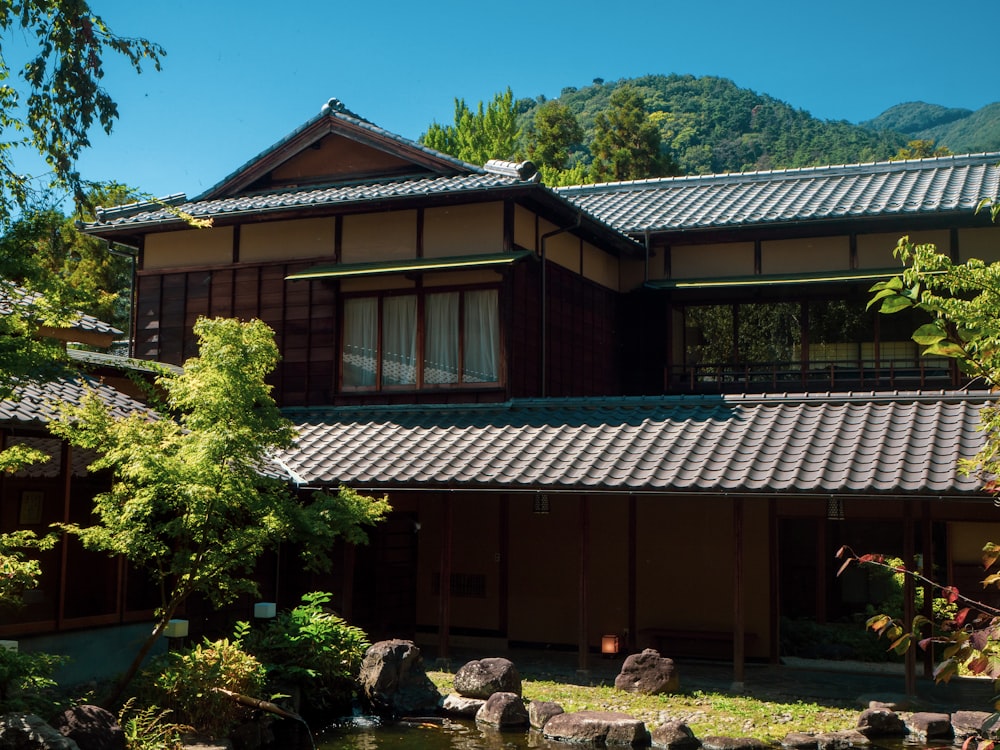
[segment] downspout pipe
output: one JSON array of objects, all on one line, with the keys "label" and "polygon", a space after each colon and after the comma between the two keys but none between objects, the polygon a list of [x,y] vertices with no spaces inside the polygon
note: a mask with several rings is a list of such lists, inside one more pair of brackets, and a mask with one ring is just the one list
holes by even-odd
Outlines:
[{"label": "downspout pipe", "polygon": [[542,265],[541,272],[541,389],[540,397],[547,398],[548,365],[547,350],[548,339],[547,306],[547,266],[546,243],[549,238],[579,228],[582,223],[582,213],[577,213],[575,222],[568,226],[553,230],[540,236],[540,248]]}]

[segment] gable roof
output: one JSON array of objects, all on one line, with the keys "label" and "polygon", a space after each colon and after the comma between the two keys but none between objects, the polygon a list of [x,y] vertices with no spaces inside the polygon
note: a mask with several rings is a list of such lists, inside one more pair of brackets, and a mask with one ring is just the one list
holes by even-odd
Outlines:
[{"label": "gable roof", "polygon": [[281,461],[304,482],[378,489],[467,489],[471,490],[726,494],[851,494],[962,496],[981,496],[979,481],[957,472],[958,458],[971,458],[982,444],[978,412],[987,401],[988,393],[902,393],[515,400],[495,405],[401,406],[284,410],[299,429],[298,449],[284,454]]},{"label": "gable roof", "polygon": [[632,233],[710,229],[727,229],[822,220],[856,219],[863,217],[906,217],[958,212],[968,214],[975,210],[982,199],[1000,195],[1000,152],[912,160],[741,173],[667,178],[556,188],[558,194],[621,232]]},{"label": "gable roof", "polygon": [[483,169],[392,133],[351,112],[337,99],[331,98],[321,109],[319,114],[244,164],[193,200],[198,201],[237,195],[246,187],[304,150],[314,146],[327,135],[341,135],[354,142],[410,163],[410,173],[457,174],[483,173]]}]

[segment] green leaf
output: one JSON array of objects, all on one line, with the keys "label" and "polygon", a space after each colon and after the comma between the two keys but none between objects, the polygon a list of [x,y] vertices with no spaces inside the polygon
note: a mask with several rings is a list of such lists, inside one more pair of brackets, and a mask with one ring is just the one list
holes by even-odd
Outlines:
[{"label": "green leaf", "polygon": [[931,346],[947,338],[947,334],[938,323],[928,323],[919,327],[913,334],[911,338],[917,343],[923,346]]},{"label": "green leaf", "polygon": [[913,300],[899,294],[885,298],[882,302],[879,312],[883,314],[892,314],[914,306]]},{"label": "green leaf", "polygon": [[949,342],[943,341],[926,348],[923,352],[924,355],[934,355],[955,358],[960,358],[965,356],[965,351],[960,345]]}]

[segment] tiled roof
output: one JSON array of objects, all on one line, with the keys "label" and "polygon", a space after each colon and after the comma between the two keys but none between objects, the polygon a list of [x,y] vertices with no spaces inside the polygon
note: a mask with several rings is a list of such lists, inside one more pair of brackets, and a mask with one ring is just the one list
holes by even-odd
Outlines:
[{"label": "tiled roof", "polygon": [[957,473],[958,458],[973,456],[982,443],[978,415],[986,394],[916,393],[902,394],[853,394],[519,400],[493,405],[373,407],[285,410],[299,430],[298,449],[283,456],[283,463],[306,484],[343,483],[360,488],[445,488],[632,492],[878,494],[969,495],[978,492],[977,480]]},{"label": "tiled roof", "polygon": [[25,424],[42,425],[48,422],[54,415],[53,403],[62,402],[79,405],[87,391],[93,391],[110,407],[115,417],[122,417],[138,411],[148,411],[144,405],[120,391],[89,376],[81,374],[74,378],[67,377],[43,383],[33,383],[22,386],[16,389],[17,398],[0,401],[0,424]]},{"label": "tiled roof", "polygon": [[555,192],[622,232],[724,228],[775,223],[896,215],[903,216],[974,210],[982,198],[1000,195],[1000,153],[978,154],[841,166],[828,166],[760,172],[669,178],[558,188]]},{"label": "tiled roof", "polygon": [[324,120],[328,120],[348,126],[348,130],[353,129],[371,137],[374,141],[404,153],[408,151],[422,154],[438,165],[439,169],[465,173],[481,173],[483,168],[468,163],[391,132],[380,127],[349,110],[337,98],[331,98],[321,108],[320,113],[289,134],[248,161],[218,183],[194,198],[195,201],[211,197],[240,175],[272,154],[278,152]]},{"label": "tiled roof", "polygon": [[[41,295],[5,281],[0,281],[0,315],[10,315],[16,307],[21,308],[27,308],[41,300]],[[68,326],[72,330],[114,335],[122,335],[122,331],[103,321],[93,316],[77,312]]]},{"label": "tiled roof", "polygon": [[336,205],[424,196],[507,189],[521,185],[532,184],[515,177],[487,173],[466,175],[388,179],[381,181],[340,184],[323,187],[290,189],[207,200],[176,203],[175,211],[152,203],[136,204],[98,211],[98,222],[85,225],[87,229],[138,227],[180,221],[176,212],[182,211],[196,218],[229,217],[245,214],[257,214],[326,205]]}]

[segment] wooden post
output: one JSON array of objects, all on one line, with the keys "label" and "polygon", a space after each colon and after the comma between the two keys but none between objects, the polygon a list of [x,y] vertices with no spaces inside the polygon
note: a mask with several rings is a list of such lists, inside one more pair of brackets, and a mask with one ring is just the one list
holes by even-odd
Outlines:
[{"label": "wooden post", "polygon": [[637,641],[636,629],[637,625],[637,547],[638,543],[637,534],[638,525],[637,516],[637,499],[634,495],[630,495],[628,501],[628,580],[627,623],[628,631],[626,635],[626,647],[630,650],[634,649]]},{"label": "wooden post", "polygon": [[585,672],[588,668],[589,649],[588,644],[588,595],[589,549],[589,500],[587,495],[581,495],[579,502],[579,549],[580,553],[579,566],[579,629],[578,640],[579,654],[578,669]]},{"label": "wooden post", "polygon": [[344,544],[342,585],[342,594],[341,613],[345,620],[349,622],[353,621],[354,614],[353,605],[354,593],[353,595],[355,573],[356,555],[356,545],[346,542]]},{"label": "wooden post", "polygon": [[[914,527],[912,505],[904,499],[904,525],[903,554],[904,564],[908,569],[912,569],[915,551],[914,546]],[[903,617],[905,629],[909,629],[915,614],[915,584],[912,576],[906,575],[904,579],[904,612]],[[905,695],[910,696],[916,696],[916,646],[914,645],[905,652]]]},{"label": "wooden post", "polygon": [[778,664],[780,660],[780,582],[780,562],[779,558],[780,534],[777,515],[776,500],[772,497],[768,502],[769,534],[769,578],[770,582],[769,601],[769,663]]},{"label": "wooden post", "polygon": [[443,536],[441,550],[439,590],[439,646],[438,660],[449,660],[450,613],[450,602],[452,551],[453,519],[452,502],[450,493],[445,493],[443,505],[444,514],[442,529]]},{"label": "wooden post", "polygon": [[744,577],[743,573],[744,561],[744,547],[743,498],[734,498],[733,506],[734,553],[735,557],[734,572],[734,610],[733,649],[734,673],[732,689],[736,692],[742,692],[744,686],[745,672],[745,622],[744,599]]},{"label": "wooden post", "polygon": [[[68,567],[68,535],[64,532],[59,546],[60,564],[60,573],[58,585],[57,616],[57,629],[62,629],[65,617]],[[60,459],[63,482],[63,514],[61,520],[65,523],[70,523],[71,503],[72,456],[72,449],[68,441],[61,441]]]}]

